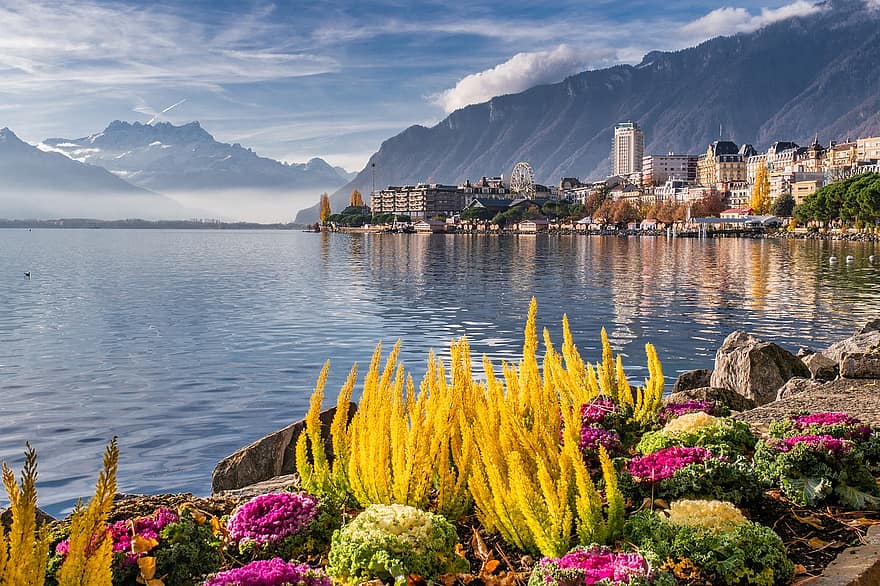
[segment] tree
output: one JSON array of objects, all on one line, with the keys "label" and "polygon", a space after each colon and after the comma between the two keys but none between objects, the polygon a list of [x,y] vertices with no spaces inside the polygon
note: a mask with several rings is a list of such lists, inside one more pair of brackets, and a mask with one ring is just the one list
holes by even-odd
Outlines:
[{"label": "tree", "polygon": [[471,221],[490,221],[496,213],[486,207],[472,207],[466,209],[461,212],[460,217],[462,220]]},{"label": "tree", "polygon": [[716,192],[711,192],[692,204],[691,211],[692,217],[706,217],[717,216],[725,209],[724,200],[720,194]]},{"label": "tree", "polygon": [[789,193],[784,193],[775,199],[770,207],[770,213],[775,216],[782,217],[791,217],[795,204],[793,196]]},{"label": "tree", "polygon": [[769,175],[766,166],[759,166],[756,173],[755,182],[753,188],[750,202],[750,206],[756,214],[763,214],[767,212],[771,203],[769,197],[770,190]]},{"label": "tree", "polygon": [[354,189],[351,194],[350,199],[350,207],[364,207],[365,205],[360,190]]},{"label": "tree", "polygon": [[328,195],[325,191],[320,197],[320,205],[319,218],[321,223],[325,223],[332,214]]}]

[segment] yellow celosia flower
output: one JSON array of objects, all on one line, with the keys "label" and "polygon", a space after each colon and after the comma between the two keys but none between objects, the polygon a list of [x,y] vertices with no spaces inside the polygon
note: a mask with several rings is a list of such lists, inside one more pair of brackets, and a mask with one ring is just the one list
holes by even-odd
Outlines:
[{"label": "yellow celosia flower", "polygon": [[672,502],[668,511],[668,522],[678,525],[700,527],[714,531],[724,531],[747,521],[738,509],[730,502],[714,500],[680,500]]},{"label": "yellow celosia flower", "polygon": [[720,419],[704,412],[696,412],[682,415],[669,421],[662,429],[662,433],[666,435],[681,433],[693,433],[708,428],[719,427],[722,423]]}]

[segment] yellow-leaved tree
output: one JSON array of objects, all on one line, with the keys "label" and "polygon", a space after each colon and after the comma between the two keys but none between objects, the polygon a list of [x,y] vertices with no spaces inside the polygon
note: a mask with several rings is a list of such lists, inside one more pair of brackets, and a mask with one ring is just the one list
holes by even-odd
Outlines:
[{"label": "yellow-leaved tree", "polygon": [[354,189],[351,194],[350,199],[350,206],[355,207],[365,207],[364,201],[362,195],[360,191],[356,189]]},{"label": "yellow-leaved tree", "polygon": [[768,171],[766,165],[760,165],[756,171],[755,182],[752,191],[750,202],[750,206],[756,214],[766,214],[771,204],[770,197],[770,187]]},{"label": "yellow-leaved tree", "polygon": [[332,213],[330,205],[328,193],[324,192],[320,197],[319,219],[321,223],[326,222]]}]

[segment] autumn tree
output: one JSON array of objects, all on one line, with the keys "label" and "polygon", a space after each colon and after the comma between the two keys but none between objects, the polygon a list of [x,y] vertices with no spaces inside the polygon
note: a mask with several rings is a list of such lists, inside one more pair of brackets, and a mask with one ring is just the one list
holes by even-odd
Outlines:
[{"label": "autumn tree", "polygon": [[758,166],[750,201],[750,206],[756,214],[764,214],[768,211],[771,204],[770,197],[770,190],[769,175],[766,166]]},{"label": "autumn tree", "polygon": [[363,207],[365,206],[363,198],[361,193],[358,189],[354,189],[351,194],[350,199],[350,207]]},{"label": "autumn tree", "polygon": [[320,197],[320,205],[319,218],[322,223],[325,223],[332,214],[328,195],[325,191]]}]

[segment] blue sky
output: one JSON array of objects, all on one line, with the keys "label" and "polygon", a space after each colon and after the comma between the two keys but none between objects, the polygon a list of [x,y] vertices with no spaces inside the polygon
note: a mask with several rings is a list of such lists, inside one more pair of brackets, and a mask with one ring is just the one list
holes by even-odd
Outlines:
[{"label": "blue sky", "polygon": [[178,124],[197,120],[219,140],[252,146],[259,154],[297,163],[316,156],[357,171],[384,140],[414,123],[433,125],[457,107],[559,80],[578,71],[621,63],[637,63],[646,51],[684,48],[716,35],[754,30],[769,22],[819,9],[806,0],[748,1],[714,4],[686,0],[650,1],[539,2],[518,0],[424,1],[225,2],[220,1],[122,2],[98,1],[0,0],[0,127],[7,125],[32,144],[48,137],[76,138],[101,130],[113,119],[147,122],[153,113],[185,99],[160,118]]}]

